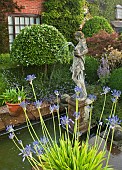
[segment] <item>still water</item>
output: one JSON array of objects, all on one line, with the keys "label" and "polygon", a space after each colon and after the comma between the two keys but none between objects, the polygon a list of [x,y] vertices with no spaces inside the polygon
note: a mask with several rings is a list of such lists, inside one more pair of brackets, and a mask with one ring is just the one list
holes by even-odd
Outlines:
[{"label": "still water", "polygon": [[[26,159],[25,159],[24,163],[22,160],[22,156],[20,154],[20,156],[18,155],[20,152],[16,147],[13,142],[13,141],[8,138],[8,134],[0,136],[0,170],[31,170],[31,166],[30,165]],[[32,144],[32,138],[31,138],[27,128],[26,128],[21,129],[20,127],[20,130],[18,130],[15,132],[18,138],[22,140],[24,145],[28,144]],[[50,133],[53,138],[53,125],[52,120],[50,117],[49,119],[45,121],[45,122]],[[41,133],[40,123],[38,123],[34,125],[34,128],[39,137],[42,137],[42,131]],[[56,122],[57,136],[58,138],[58,122],[56,117],[55,122]]]}]

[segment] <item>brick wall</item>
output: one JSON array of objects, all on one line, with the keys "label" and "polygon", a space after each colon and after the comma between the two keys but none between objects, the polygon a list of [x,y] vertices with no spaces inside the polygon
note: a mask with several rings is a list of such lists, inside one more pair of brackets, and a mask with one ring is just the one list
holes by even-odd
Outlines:
[{"label": "brick wall", "polygon": [[24,13],[29,14],[41,14],[41,13],[43,10],[43,4],[44,0],[14,0],[14,2],[18,2],[17,3],[20,7],[22,4],[23,8],[22,10],[21,8],[21,12],[20,12],[17,10],[15,10],[15,13],[23,13],[26,14]]}]

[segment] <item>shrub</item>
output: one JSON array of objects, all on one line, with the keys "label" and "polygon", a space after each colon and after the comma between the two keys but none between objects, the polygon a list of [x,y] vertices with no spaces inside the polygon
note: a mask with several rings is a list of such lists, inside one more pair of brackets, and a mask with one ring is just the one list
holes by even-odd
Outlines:
[{"label": "shrub", "polygon": [[53,63],[57,61],[64,62],[66,62],[70,60],[70,55],[68,46],[65,38],[64,37],[55,27],[44,24],[40,25],[33,25],[29,27],[25,27],[15,39],[12,45],[11,51],[10,55],[12,60],[17,62],[23,65],[35,65],[48,64]]},{"label": "shrub", "polygon": [[94,33],[95,34],[97,33],[101,30],[104,30],[109,33],[112,33],[113,31],[112,27],[110,25],[107,20],[103,17],[96,16],[86,21],[86,23],[84,25],[82,30],[86,38],[87,37],[92,37]]},{"label": "shrub", "polygon": [[4,70],[10,68],[16,67],[16,63],[11,61],[10,54],[8,53],[4,53],[6,54],[0,54],[0,70]]},{"label": "shrub", "polygon": [[122,35],[119,35],[119,36],[116,43],[114,44],[114,48],[119,50],[120,52],[122,49],[122,39],[119,37]]},{"label": "shrub", "polygon": [[[101,109],[103,105],[104,97],[103,93],[101,96],[101,92],[103,87],[99,84],[91,85],[92,84],[88,85],[87,86],[87,93],[90,94],[95,94],[97,97],[97,99],[94,105],[93,110],[92,119],[92,123],[95,123],[99,121],[99,118],[101,113]],[[110,110],[112,102],[111,97],[112,97],[110,93],[108,93],[107,96],[106,104],[105,109],[103,116],[104,117],[103,120],[107,118],[109,116],[110,112]],[[122,100],[119,100],[118,104],[117,105],[117,110],[116,112],[120,119],[122,120]]]},{"label": "shrub", "polygon": [[[1,72],[0,73],[0,94],[1,94],[5,91],[7,84],[5,81],[3,76]],[[1,105],[1,100],[0,103]]]},{"label": "shrub", "polygon": [[97,83],[96,82],[98,79],[97,71],[99,64],[98,60],[90,56],[86,56],[85,59],[85,77],[87,82],[91,84]]},{"label": "shrub", "polygon": [[42,23],[49,24],[47,25],[52,25],[58,29],[65,37],[67,40],[73,42],[74,40],[74,33],[78,30],[80,25],[82,22],[84,14],[83,5],[84,7],[84,0],[67,0],[63,1],[59,0],[47,0],[49,1],[45,1],[44,4],[45,12],[42,13]]},{"label": "shrub", "polygon": [[109,86],[113,89],[121,90],[122,92],[122,67],[114,70],[113,71],[110,76],[109,82]]},{"label": "shrub", "polygon": [[97,58],[101,58],[102,54],[106,52],[105,47],[107,50],[108,46],[111,46],[115,48],[117,47],[115,45],[117,44],[118,34],[114,32],[110,34],[105,31],[102,30],[98,33],[93,35],[93,36],[86,39],[88,47],[88,54]]},{"label": "shrub", "polygon": [[122,5],[122,1],[120,0],[112,0],[114,1],[108,0],[89,0],[89,10],[92,16],[93,16],[97,15],[105,17],[108,21],[109,21],[115,20],[115,8],[117,4],[118,6],[118,4]]},{"label": "shrub", "polygon": [[[1,72],[0,73],[0,96],[4,91],[5,93],[5,91],[7,88],[7,81],[6,83],[5,78]],[[2,100],[0,100],[0,107],[3,103]]]},{"label": "shrub", "polygon": [[117,68],[122,67],[122,51],[118,51],[117,49],[111,49],[110,53],[107,55],[108,63],[110,67],[111,70]]},{"label": "shrub", "polygon": [[0,54],[0,64],[8,63],[10,60],[10,54],[6,53],[4,54]]},{"label": "shrub", "polygon": [[99,81],[103,87],[104,86],[107,85],[107,84],[109,80],[110,73],[108,61],[107,59],[103,57],[101,60],[100,66],[99,67],[97,71],[98,77],[99,77]]}]

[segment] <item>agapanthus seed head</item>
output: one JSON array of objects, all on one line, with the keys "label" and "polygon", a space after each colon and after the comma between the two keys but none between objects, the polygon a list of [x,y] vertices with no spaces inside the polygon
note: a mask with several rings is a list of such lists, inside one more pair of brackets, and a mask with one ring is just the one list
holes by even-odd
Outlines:
[{"label": "agapanthus seed head", "polygon": [[38,101],[34,102],[34,106],[35,105],[37,109],[41,108],[42,102],[41,100],[36,100]]},{"label": "agapanthus seed head", "polygon": [[40,140],[43,145],[45,145],[49,142],[48,138],[44,137],[41,137]]},{"label": "agapanthus seed head", "polygon": [[75,86],[74,90],[76,94],[78,94],[82,92],[82,88],[78,87],[80,86]]},{"label": "agapanthus seed head", "polygon": [[37,141],[33,141],[33,146],[38,145],[40,143]]},{"label": "agapanthus seed head", "polygon": [[117,101],[117,99],[115,98],[111,98],[111,101],[114,103],[118,102]]},{"label": "agapanthus seed head", "polygon": [[57,104],[58,105],[54,105],[54,108],[57,112],[59,109],[59,105]]},{"label": "agapanthus seed head", "polygon": [[19,153],[20,156],[21,154],[23,158],[23,162],[27,156],[28,157],[32,158],[32,150],[31,145],[25,145],[27,146],[23,149],[21,149],[21,153]]},{"label": "agapanthus seed head", "polygon": [[55,108],[55,106],[54,105],[50,105],[50,109],[49,107],[50,111],[50,113],[53,113]]},{"label": "agapanthus seed head", "polygon": [[9,139],[13,139],[15,135],[13,132],[9,134]]},{"label": "agapanthus seed head", "polygon": [[77,121],[80,117],[80,112],[74,112],[73,116],[74,116]]},{"label": "agapanthus seed head", "polygon": [[71,128],[70,122],[71,124],[71,120],[68,116],[64,116],[60,118],[61,125],[64,127],[67,126],[70,128]]},{"label": "agapanthus seed head", "polygon": [[103,89],[103,93],[101,94],[106,94],[110,91],[110,87],[106,86],[104,86]]},{"label": "agapanthus seed head", "polygon": [[118,99],[120,97],[121,93],[121,92],[122,91],[118,90],[115,89],[111,91],[113,96]]},{"label": "agapanthus seed head", "polygon": [[97,98],[94,94],[89,94],[88,97],[93,103]]},{"label": "agapanthus seed head", "polygon": [[28,76],[25,78],[27,82],[28,80],[31,85],[32,83],[32,81],[37,77],[33,74],[31,75],[26,75]]},{"label": "agapanthus seed head", "polygon": [[27,108],[28,103],[24,101],[23,100],[20,104],[20,106],[24,109],[22,110],[26,110],[26,106]]},{"label": "agapanthus seed head", "polygon": [[59,92],[60,91],[56,90],[54,92],[56,96],[59,96]]},{"label": "agapanthus seed head", "polygon": [[117,115],[115,117],[113,114],[111,118],[110,115],[108,119],[106,119],[108,122],[110,126],[111,129],[112,127],[112,129],[117,125],[121,124],[122,120],[119,119]]},{"label": "agapanthus seed head", "polygon": [[14,132],[13,126],[14,127],[13,125],[7,125],[6,127],[6,131],[9,132]]}]

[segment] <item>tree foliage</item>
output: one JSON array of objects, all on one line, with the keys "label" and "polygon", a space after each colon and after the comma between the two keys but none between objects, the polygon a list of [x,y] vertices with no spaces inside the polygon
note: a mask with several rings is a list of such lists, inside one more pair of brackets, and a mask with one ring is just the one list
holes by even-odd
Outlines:
[{"label": "tree foliage", "polygon": [[85,4],[85,0],[48,0],[44,2],[44,5],[45,11],[42,15],[42,22],[46,24],[55,26],[65,37],[67,40],[68,41],[73,41],[74,35],[73,35],[75,31],[76,31],[79,29],[80,25],[82,22],[84,16],[83,14],[84,10],[83,8]]},{"label": "tree foliage", "polygon": [[112,27],[111,26],[107,20],[108,19],[106,19],[103,17],[98,16],[94,16],[94,17],[86,21],[86,23],[84,25],[82,30],[86,38],[87,37],[92,37],[94,33],[95,34],[97,33],[101,30],[104,30],[109,33],[112,33],[113,31]]},{"label": "tree foliage", "polygon": [[[87,40],[88,50],[88,54],[91,56],[93,56],[97,58],[101,58],[102,56],[102,54],[106,53],[106,49],[108,49],[108,47],[112,47],[113,51],[114,50],[118,49],[118,51],[122,51],[122,42],[121,35],[117,34],[119,33],[114,32],[110,34],[102,30],[96,34],[95,33],[92,37],[88,37],[86,40]],[[115,55],[114,53],[113,57]]]},{"label": "tree foliage", "polygon": [[94,2],[91,2],[88,0],[89,4],[89,9],[92,16],[96,16],[96,15],[105,17],[108,21],[114,20],[115,18],[115,14],[116,16],[115,12],[115,8],[117,4],[122,5],[122,0],[94,0]]},{"label": "tree foliage", "polygon": [[88,54],[97,58],[101,58],[102,54],[105,53],[105,49],[109,48],[107,47],[109,46],[114,47],[114,45],[116,49],[116,46],[115,45],[117,44],[118,34],[114,32],[110,34],[102,30],[99,33],[95,34],[91,37],[88,37],[87,40],[88,50]]},{"label": "tree foliage", "polygon": [[26,27],[23,29],[21,31],[15,39],[12,45],[11,52],[11,59],[14,61],[18,62],[19,64],[26,65],[35,65],[50,64],[58,61],[62,62],[66,62],[70,61],[70,56],[71,56],[67,42],[63,35],[54,27],[46,24],[41,24],[43,25],[34,25]]},{"label": "tree foliage", "polygon": [[110,76],[109,85],[112,89],[116,89],[122,91],[122,77],[121,79],[122,75],[122,67],[114,70],[113,70]]}]

